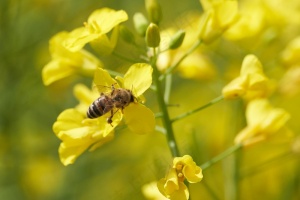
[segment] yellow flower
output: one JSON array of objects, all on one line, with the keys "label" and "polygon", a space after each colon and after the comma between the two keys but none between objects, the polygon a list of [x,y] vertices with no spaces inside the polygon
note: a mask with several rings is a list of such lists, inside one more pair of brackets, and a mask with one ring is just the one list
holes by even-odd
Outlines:
[{"label": "yellow flower", "polygon": [[279,85],[279,91],[281,94],[286,95],[291,97],[299,93],[300,91],[300,66],[298,65],[299,66],[294,66],[288,69],[282,78]]},{"label": "yellow flower", "polygon": [[[71,51],[77,51],[83,48],[87,43],[91,43],[92,46],[98,53],[107,55],[112,52],[116,44],[118,36],[118,30],[114,28],[118,26],[121,22],[127,21],[128,17],[125,11],[121,10],[117,11],[109,8],[103,8],[94,11],[89,17],[86,23],[84,23],[84,27],[77,28],[71,32],[69,37],[65,41],[64,46]],[[114,29],[111,35],[110,39],[106,34],[112,30]]]},{"label": "yellow flower", "polygon": [[173,165],[171,169],[169,171],[165,178],[163,178],[159,181],[157,185],[159,190],[163,195],[169,199],[175,200],[185,200],[189,199],[189,192],[187,187],[185,186],[184,182],[185,178],[188,182],[192,183],[196,183],[201,181],[203,177],[202,173],[202,169],[198,166],[196,164],[193,160],[191,156],[187,155],[186,155],[182,157],[175,157],[173,160]]},{"label": "yellow flower", "polygon": [[157,182],[153,182],[143,185],[142,190],[142,192],[147,199],[154,200],[167,200],[167,198],[160,193],[157,187]]},{"label": "yellow flower", "polygon": [[256,1],[245,1],[241,6],[241,12],[239,13],[239,17],[236,23],[235,23],[230,27],[228,29],[225,33],[224,35],[227,39],[234,40],[238,40],[246,38],[255,36],[260,33],[260,32],[263,28],[265,21],[265,10],[264,10],[262,5]]},{"label": "yellow flower", "polygon": [[206,43],[209,43],[213,41],[222,35],[225,30],[226,30],[233,24],[237,21],[238,17],[237,13],[238,9],[238,2],[234,0],[220,0],[216,1],[204,0],[199,0],[202,5],[205,12],[201,18],[200,27],[199,39]]},{"label": "yellow flower", "polygon": [[129,129],[133,132],[141,134],[150,132],[154,131],[155,124],[155,120],[153,112],[148,108],[142,104],[137,101],[141,98],[143,93],[151,86],[152,82],[152,73],[153,69],[150,65],[143,63],[137,63],[132,65],[124,76],[124,78],[118,77],[115,79],[111,78],[108,72],[100,68],[99,67],[95,73],[95,77],[94,82],[96,86],[100,86],[98,91],[101,93],[105,91],[112,86],[116,88],[122,88],[128,90],[132,93],[135,98],[134,102],[130,103],[127,107],[126,105],[123,109],[115,109],[114,113],[118,113],[118,115],[114,115],[112,119],[113,121],[116,120],[120,121],[119,116],[121,119],[124,114],[125,121]]},{"label": "yellow flower", "polygon": [[236,144],[243,144],[244,146],[256,143],[264,140],[271,135],[277,132],[282,128],[283,128],[290,116],[285,110],[278,108],[273,108],[269,103],[267,99],[255,99],[250,102],[247,106],[246,113],[247,127],[245,128],[236,136],[235,141]]},{"label": "yellow flower", "polygon": [[49,85],[54,82],[75,74],[80,74],[89,76],[93,76],[95,69],[103,66],[101,62],[98,59],[88,52],[84,50],[81,50],[76,52],[72,52],[65,48],[62,44],[64,40],[69,36],[69,32],[60,32],[51,38],[49,44],[49,50],[51,54],[52,60],[43,68],[42,75],[43,81],[45,85]]},{"label": "yellow flower", "polygon": [[89,106],[93,101],[97,93],[88,90],[85,86],[81,85],[76,85],[74,89],[75,96],[77,96],[81,103],[74,109],[68,109],[62,112],[58,117],[56,121],[53,126],[53,130],[57,137],[62,140],[59,149],[59,153],[61,161],[64,165],[68,165],[74,163],[77,158],[86,150],[89,148],[91,152],[103,144],[111,140],[114,136],[113,131],[113,127],[117,125],[120,121],[122,117],[119,113],[116,113],[117,116],[115,121],[111,125],[107,123],[105,118],[89,119],[86,118],[86,112]]},{"label": "yellow flower", "polygon": [[284,63],[289,66],[298,65],[300,65],[300,36],[298,36],[288,43],[287,47],[284,49],[281,56]]},{"label": "yellow flower", "polygon": [[255,55],[247,55],[244,59],[241,67],[240,76],[236,78],[224,87],[222,91],[224,98],[228,99],[232,98],[241,97],[247,100],[250,100],[256,98],[265,97],[269,95],[273,90],[273,86],[270,80],[264,75],[262,66],[260,62]]}]

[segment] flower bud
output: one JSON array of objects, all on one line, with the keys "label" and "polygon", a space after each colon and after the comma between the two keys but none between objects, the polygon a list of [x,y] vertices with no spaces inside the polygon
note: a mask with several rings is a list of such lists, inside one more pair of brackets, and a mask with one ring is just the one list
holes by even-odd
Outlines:
[{"label": "flower bud", "polygon": [[181,46],[182,43],[184,39],[185,35],[185,31],[184,30],[180,30],[176,32],[171,38],[171,40],[169,46],[170,49],[175,49]]},{"label": "flower bud", "polygon": [[126,27],[122,25],[119,27],[120,35],[124,41],[130,44],[134,44],[135,42],[135,38],[132,32]]},{"label": "flower bud", "polygon": [[162,13],[161,8],[158,2],[156,1],[158,0],[145,0],[146,11],[147,11],[149,18],[152,23],[159,24],[160,20],[161,22],[162,17]]},{"label": "flower bud", "polygon": [[160,42],[160,34],[159,29],[157,25],[153,23],[150,23],[150,24],[147,29],[146,34],[146,42],[148,47],[152,47],[154,48],[159,46]]},{"label": "flower bud", "polygon": [[138,12],[139,13],[135,13],[133,17],[134,26],[139,35],[144,36],[145,36],[146,31],[149,23],[146,18],[143,14]]}]

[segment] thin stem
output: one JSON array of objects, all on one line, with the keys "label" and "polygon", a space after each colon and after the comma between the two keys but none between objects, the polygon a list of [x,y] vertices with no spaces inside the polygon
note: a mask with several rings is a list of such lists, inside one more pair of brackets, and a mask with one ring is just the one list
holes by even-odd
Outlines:
[{"label": "thin stem", "polygon": [[240,149],[241,149],[242,145],[243,144],[238,144],[236,145],[235,145],[229,148],[220,154],[208,161],[200,166],[202,169],[203,170],[204,170],[210,167],[218,162],[222,160],[233,153]]},{"label": "thin stem", "polygon": [[168,74],[166,77],[165,82],[165,86],[164,99],[167,105],[168,103],[169,105],[169,100],[171,92],[172,78],[172,74]]},{"label": "thin stem", "polygon": [[219,96],[208,103],[193,110],[187,112],[180,115],[179,115],[171,120],[173,122],[174,122],[181,119],[193,114],[206,108],[214,104],[215,104],[224,99],[224,97],[223,96]]},{"label": "thin stem", "polygon": [[173,157],[177,157],[180,155],[179,152],[176,141],[175,139],[171,121],[169,115],[167,108],[166,102],[165,102],[163,93],[162,88],[161,81],[160,83],[159,76],[160,74],[157,68],[156,64],[157,56],[155,48],[153,48],[153,56],[151,60],[151,64],[153,68],[153,76],[154,82],[156,86],[156,90],[158,103],[161,111],[163,115],[162,114],[162,119],[166,132],[167,139],[168,141],[168,145],[171,151]]},{"label": "thin stem", "polygon": [[183,60],[198,48],[202,42],[200,41],[202,40],[197,40],[190,49],[188,49],[185,53],[173,66],[169,67],[163,75],[161,75],[159,79],[161,80],[165,78],[166,76],[167,75],[172,73],[179,65]]}]

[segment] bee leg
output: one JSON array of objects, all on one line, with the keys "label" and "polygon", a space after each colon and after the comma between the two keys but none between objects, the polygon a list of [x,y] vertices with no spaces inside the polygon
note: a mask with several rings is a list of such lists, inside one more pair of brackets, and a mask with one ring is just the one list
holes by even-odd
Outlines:
[{"label": "bee leg", "polygon": [[114,121],[112,119],[114,114],[112,109],[111,111],[111,116],[107,118],[107,123],[109,123],[113,128],[112,122]]}]

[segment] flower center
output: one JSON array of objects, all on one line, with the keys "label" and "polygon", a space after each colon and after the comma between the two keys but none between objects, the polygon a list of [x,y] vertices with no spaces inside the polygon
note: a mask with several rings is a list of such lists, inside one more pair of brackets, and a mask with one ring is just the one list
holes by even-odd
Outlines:
[{"label": "flower center", "polygon": [[177,176],[179,181],[183,182],[185,178],[183,172],[182,172],[184,165],[182,164],[177,164],[176,166],[176,170]]}]

